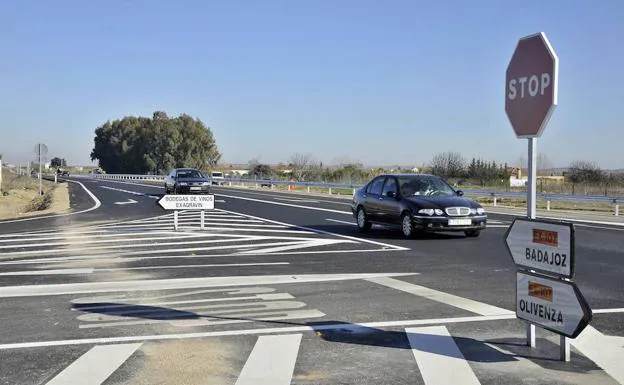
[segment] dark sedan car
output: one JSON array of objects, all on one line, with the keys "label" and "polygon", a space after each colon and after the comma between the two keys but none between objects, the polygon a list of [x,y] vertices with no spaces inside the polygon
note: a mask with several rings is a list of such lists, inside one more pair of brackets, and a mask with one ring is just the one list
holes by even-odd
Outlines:
[{"label": "dark sedan car", "polygon": [[487,216],[483,207],[476,201],[463,197],[463,192],[454,190],[445,180],[437,176],[424,174],[389,174],[375,177],[364,186],[357,190],[353,197],[352,210],[358,227],[362,232],[371,229],[372,223],[387,224],[399,224],[405,237],[410,237],[418,232],[434,232],[459,231],[464,232],[466,236],[475,237],[480,236],[480,231],[486,228]]},{"label": "dark sedan car", "polygon": [[191,168],[179,168],[171,171],[169,175],[165,177],[165,193],[168,194],[172,192],[176,194],[191,194],[195,193],[200,194],[209,194],[211,182],[208,178],[206,178],[200,170]]}]

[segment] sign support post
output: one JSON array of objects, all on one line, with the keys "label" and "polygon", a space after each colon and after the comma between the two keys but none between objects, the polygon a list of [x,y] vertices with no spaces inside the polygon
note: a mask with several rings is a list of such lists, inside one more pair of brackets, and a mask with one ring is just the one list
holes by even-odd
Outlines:
[{"label": "sign support post", "polygon": [[174,228],[176,232],[179,228],[179,210],[190,211],[200,211],[200,229],[205,230],[205,210],[213,210],[215,201],[214,195],[181,195],[175,194],[173,195],[165,195],[157,202],[164,210],[173,210]]},{"label": "sign support post", "polygon": [[[536,219],[537,197],[536,191],[537,189],[537,163],[537,145],[537,138],[528,138],[528,175],[527,198],[527,217],[530,219]],[[536,347],[536,329],[535,324],[527,323],[526,337],[527,341],[527,346],[534,348]]]}]

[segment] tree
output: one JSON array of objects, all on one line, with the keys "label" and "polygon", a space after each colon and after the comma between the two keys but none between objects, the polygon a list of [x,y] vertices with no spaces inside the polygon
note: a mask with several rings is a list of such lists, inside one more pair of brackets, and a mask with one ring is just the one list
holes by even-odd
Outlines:
[{"label": "tree", "polygon": [[297,180],[303,180],[308,178],[316,172],[319,171],[319,165],[312,154],[308,153],[296,153],[291,156],[289,163],[292,170],[293,177]]},{"label": "tree", "polygon": [[576,160],[571,163],[568,169],[567,176],[571,183],[575,184],[580,183],[600,183],[604,181],[605,177],[604,173],[596,163],[588,161],[580,160]]},{"label": "tree", "polygon": [[465,161],[462,155],[456,152],[443,152],[445,153],[436,154],[431,161],[431,172],[432,174],[441,176],[445,178],[456,177],[461,177],[465,167]]},{"label": "tree", "polygon": [[273,173],[273,169],[268,165],[264,164],[257,164],[251,168],[250,174],[255,177],[258,178],[268,178],[272,177]]},{"label": "tree", "polygon": [[194,119],[188,115],[184,114],[172,119],[164,112],[156,110],[151,118],[129,116],[112,121],[108,121],[95,130],[94,147],[91,153],[91,160],[98,160],[99,166],[108,173],[135,173],[139,174],[150,173],[164,173],[175,167],[190,167],[202,169],[209,168],[215,165],[221,157],[211,130],[198,119]]},{"label": "tree", "polygon": [[542,153],[538,153],[536,159],[536,167],[538,175],[541,174],[539,173],[545,174],[549,173],[549,170],[553,168],[552,163],[551,163],[546,155]]},{"label": "tree", "polygon": [[67,165],[66,161],[64,158],[62,159],[58,157],[55,157],[51,159],[50,167],[66,167]]}]

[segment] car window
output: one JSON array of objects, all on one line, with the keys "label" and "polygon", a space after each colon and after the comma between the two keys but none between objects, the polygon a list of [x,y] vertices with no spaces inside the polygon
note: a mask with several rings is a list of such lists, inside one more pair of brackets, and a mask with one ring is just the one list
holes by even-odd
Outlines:
[{"label": "car window", "polygon": [[396,195],[397,191],[397,183],[395,178],[393,177],[388,177],[385,182],[385,183],[383,187],[382,195],[385,195],[390,191],[394,192]]},{"label": "car window", "polygon": [[177,177],[180,178],[203,178],[203,176],[199,171],[195,170],[179,170],[177,173]]},{"label": "car window", "polygon": [[401,195],[406,196],[452,196],[456,195],[455,191],[442,179],[436,176],[422,176],[418,176],[400,177],[399,179]]},{"label": "car window", "polygon": [[384,182],[385,177],[378,177],[372,181],[369,185],[367,189],[367,193],[371,194],[380,195],[382,191],[382,187]]}]

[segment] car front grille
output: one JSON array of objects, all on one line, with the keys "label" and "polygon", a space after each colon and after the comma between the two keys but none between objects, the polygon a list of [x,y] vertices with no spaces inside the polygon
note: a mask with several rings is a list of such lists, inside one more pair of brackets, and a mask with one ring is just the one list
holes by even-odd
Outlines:
[{"label": "car front grille", "polygon": [[471,211],[469,207],[450,207],[445,209],[446,214],[450,216],[467,216],[469,215]]}]

